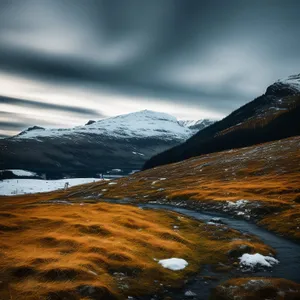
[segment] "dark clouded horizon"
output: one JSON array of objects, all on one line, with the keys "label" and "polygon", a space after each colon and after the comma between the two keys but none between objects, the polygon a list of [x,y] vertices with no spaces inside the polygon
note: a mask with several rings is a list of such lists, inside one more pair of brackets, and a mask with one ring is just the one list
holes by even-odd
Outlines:
[{"label": "dark clouded horizon", "polygon": [[0,134],[12,135],[29,126],[36,125],[60,127],[68,127],[85,123],[90,118],[96,119],[146,109],[167,112],[181,119],[220,118],[263,93],[267,86],[278,79],[300,72],[299,38],[300,20],[300,0],[253,0],[249,1],[233,0],[214,0],[210,1],[192,0],[102,0],[0,0]]}]

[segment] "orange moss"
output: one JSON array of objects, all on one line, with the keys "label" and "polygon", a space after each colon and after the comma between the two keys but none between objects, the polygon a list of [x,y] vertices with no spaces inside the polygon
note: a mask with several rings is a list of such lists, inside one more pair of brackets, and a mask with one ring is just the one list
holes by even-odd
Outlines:
[{"label": "orange moss", "polygon": [[277,213],[275,217],[271,215],[266,217],[261,221],[260,220],[260,224],[264,226],[270,230],[278,232],[279,234],[288,236],[288,237],[300,240],[300,205],[296,205],[292,208],[286,210],[280,213]]},{"label": "orange moss", "polygon": [[[61,299],[88,299],[88,291],[93,291],[104,299],[113,299],[158,292],[161,288],[161,283],[175,287],[181,286],[185,278],[192,273],[197,271],[202,264],[217,264],[221,262],[231,265],[236,260],[226,253],[242,244],[248,244],[251,251],[266,254],[273,251],[254,237],[243,235],[236,231],[228,229],[219,232],[219,226],[212,226],[172,213],[140,209],[133,206],[101,203],[80,205],[80,202],[69,205],[42,203],[28,206],[19,197],[5,197],[0,204],[1,214],[0,239],[0,299]],[[190,262],[187,268],[179,272],[175,272],[162,268],[155,260],[178,256]],[[33,195],[24,197],[28,203],[33,203],[37,196]],[[45,201],[50,194],[38,195],[38,202]]]}]

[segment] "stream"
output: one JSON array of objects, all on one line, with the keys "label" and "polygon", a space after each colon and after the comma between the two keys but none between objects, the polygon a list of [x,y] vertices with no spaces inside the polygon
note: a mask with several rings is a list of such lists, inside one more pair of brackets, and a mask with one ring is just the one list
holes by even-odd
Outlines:
[{"label": "stream", "polygon": [[[244,220],[234,218],[225,214],[217,213],[200,212],[174,206],[157,204],[139,204],[138,207],[145,208],[174,211],[181,214],[206,222],[215,217],[220,218],[222,222],[228,226],[241,232],[252,234],[258,237],[266,244],[275,249],[277,253],[276,257],[280,263],[271,268],[262,271],[254,272],[237,273],[237,271],[226,273],[219,273],[213,272],[209,266],[203,266],[199,274],[197,275],[186,284],[183,290],[173,291],[171,297],[173,299],[208,299],[212,288],[216,286],[222,281],[226,280],[232,277],[240,276],[251,277],[275,277],[288,279],[300,283],[300,245],[292,241],[286,239],[264,229],[254,224]],[[197,295],[193,297],[185,295],[185,291],[191,291]],[[216,277],[216,280],[207,280],[203,279],[203,276],[211,276]],[[166,290],[166,296],[169,296],[168,292]]]},{"label": "stream", "polygon": [[[175,300],[188,299],[206,300],[210,298],[212,289],[222,282],[234,277],[267,277],[284,278],[295,282],[300,283],[300,244],[277,235],[251,222],[241,219],[237,219],[232,216],[226,214],[215,212],[202,212],[170,205],[146,203],[140,204],[131,203],[126,200],[106,200],[103,202],[136,205],[141,208],[173,211],[186,216],[202,221],[207,222],[214,218],[219,218],[222,223],[241,232],[254,235],[261,239],[264,243],[272,247],[276,252],[276,257],[279,261],[279,265],[275,265],[271,268],[258,271],[249,271],[245,272],[235,269],[231,271],[222,273],[213,271],[210,265],[201,266],[200,272],[187,281],[183,288],[174,290],[166,287],[163,293],[163,298],[156,295],[137,297],[131,299],[144,300],[159,300],[168,297]],[[53,201],[53,203],[58,203],[69,204],[69,201]],[[187,291],[194,293],[194,296],[185,294]],[[213,280],[208,278],[209,277],[213,278]]]}]

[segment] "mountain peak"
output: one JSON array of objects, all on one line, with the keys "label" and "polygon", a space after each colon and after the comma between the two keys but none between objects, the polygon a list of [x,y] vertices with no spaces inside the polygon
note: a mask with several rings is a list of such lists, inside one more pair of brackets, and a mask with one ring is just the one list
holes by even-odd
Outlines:
[{"label": "mountain peak", "polygon": [[278,80],[274,83],[268,87],[265,94],[269,96],[285,97],[288,96],[299,94],[300,90],[300,74],[296,75],[292,75]]},{"label": "mountain peak", "polygon": [[[162,120],[174,122],[177,122],[177,119],[173,116],[169,114],[161,112],[154,111],[146,109],[144,110],[121,115],[114,117],[106,119],[106,120],[111,119],[128,119],[128,121],[135,119],[145,119]],[[103,121],[104,120],[100,120],[99,122]]]},{"label": "mountain peak", "polygon": [[96,122],[97,121],[91,120],[90,120],[84,125],[88,126],[86,125],[90,125]]},{"label": "mountain peak", "polygon": [[295,74],[297,75],[291,75],[285,78],[278,80],[278,82],[289,85],[295,88],[299,91],[300,91],[300,74]]},{"label": "mountain peak", "polygon": [[39,131],[37,130],[42,131],[46,129],[43,127],[38,126],[34,125],[36,126],[29,127],[25,130],[24,130],[17,135],[23,135],[29,132],[34,131]]}]

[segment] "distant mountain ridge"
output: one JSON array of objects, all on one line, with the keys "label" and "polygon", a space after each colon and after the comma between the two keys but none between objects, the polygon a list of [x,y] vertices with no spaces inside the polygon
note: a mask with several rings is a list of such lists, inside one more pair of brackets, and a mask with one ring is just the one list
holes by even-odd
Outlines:
[{"label": "distant mountain ridge", "polygon": [[225,118],[207,127],[193,136],[184,143],[155,156],[145,163],[144,169],[148,169],[160,165],[176,162],[195,156],[235,148],[250,146],[259,143],[276,140],[300,134],[300,74],[298,74],[279,80],[267,88],[265,94],[255,99],[233,112]]},{"label": "distant mountain ridge", "polygon": [[[198,132],[198,128],[186,126],[169,114],[145,110],[142,111],[96,121],[91,120],[84,125],[71,128],[54,129],[37,126],[33,126],[23,131],[18,135],[0,140],[0,169],[21,169],[50,174],[58,178],[65,175],[84,176],[93,176],[97,173],[104,173],[114,169],[121,169],[125,174],[141,168],[146,160],[158,153],[181,143]],[[197,120],[191,123],[196,124]]]},{"label": "distant mountain ridge", "polygon": [[[145,110],[141,111],[104,119],[97,121],[90,121],[86,124],[82,126],[78,126],[71,128],[47,129],[42,127],[36,126],[31,127],[14,137],[17,139],[31,139],[45,137],[55,137],[64,136],[72,134],[80,134],[84,133],[109,135],[120,138],[152,137],[158,136],[157,137],[169,139],[185,139],[194,133],[195,129],[186,126],[179,121],[174,117],[168,114],[149,110]],[[203,120],[198,121],[187,121],[189,122],[197,124]]]},{"label": "distant mountain ridge", "polygon": [[178,121],[182,126],[190,128],[190,129],[201,130],[211,125],[216,122],[215,120],[207,119],[201,119],[199,120],[182,120]]}]

